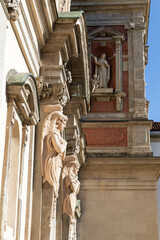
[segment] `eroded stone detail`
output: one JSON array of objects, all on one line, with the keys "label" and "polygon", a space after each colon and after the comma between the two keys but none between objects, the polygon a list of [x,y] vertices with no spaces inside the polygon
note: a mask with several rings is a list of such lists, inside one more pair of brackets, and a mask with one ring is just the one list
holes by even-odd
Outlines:
[{"label": "eroded stone detail", "polygon": [[20,14],[20,10],[19,3],[21,1],[17,0],[6,0],[4,1],[8,10],[9,16],[10,14],[10,19],[14,21],[16,21],[18,18]]},{"label": "eroded stone detail", "polygon": [[145,65],[149,64],[148,63],[148,52],[149,46],[147,44],[144,49],[144,53],[145,61]]},{"label": "eroded stone detail", "polygon": [[137,23],[133,22],[129,22],[131,23],[128,25],[126,25],[126,29],[135,30],[136,31],[145,30],[146,24],[143,22],[135,22]]}]

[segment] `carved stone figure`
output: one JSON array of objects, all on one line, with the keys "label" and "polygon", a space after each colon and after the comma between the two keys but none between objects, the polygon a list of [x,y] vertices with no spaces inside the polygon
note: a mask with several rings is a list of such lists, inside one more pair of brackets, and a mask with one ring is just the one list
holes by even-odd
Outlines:
[{"label": "carved stone figure", "polygon": [[66,125],[67,120],[68,120],[67,116],[63,115],[61,111],[57,111],[53,112],[45,119],[42,136],[42,150],[43,170],[43,182],[48,181],[49,184],[54,187],[55,198],[59,197],[58,196],[59,186],[59,180],[61,172],[62,166],[62,162],[65,158],[67,142],[65,141],[61,135]]},{"label": "carved stone figure", "polygon": [[95,74],[92,79],[92,93],[95,92],[96,89],[99,88],[99,75],[98,78],[96,74]]},{"label": "carved stone figure", "polygon": [[107,60],[106,59],[106,54],[103,53],[101,56],[101,57],[98,61],[96,57],[94,58],[95,62],[95,76],[96,74],[98,78],[99,76],[99,87],[102,88],[107,88],[108,86],[108,85],[110,78],[110,66]]},{"label": "carved stone figure", "polygon": [[15,21],[16,20],[18,19],[20,12],[19,14],[20,10],[19,3],[21,1],[17,0],[5,0],[5,3],[7,8],[10,15],[11,20]]},{"label": "carved stone figure", "polygon": [[37,89],[38,93],[39,99],[41,98],[41,94],[43,89],[44,84],[43,81],[43,77],[41,76],[37,77],[36,78]]},{"label": "carved stone figure", "polygon": [[72,156],[67,156],[65,159],[65,165],[62,172],[63,190],[62,188],[63,212],[64,213],[68,215],[70,219],[70,224],[75,223],[75,210],[77,198],[77,195],[79,191],[80,187],[80,183],[78,180],[78,175],[77,175],[80,166],[76,156],[74,155],[70,155]]}]

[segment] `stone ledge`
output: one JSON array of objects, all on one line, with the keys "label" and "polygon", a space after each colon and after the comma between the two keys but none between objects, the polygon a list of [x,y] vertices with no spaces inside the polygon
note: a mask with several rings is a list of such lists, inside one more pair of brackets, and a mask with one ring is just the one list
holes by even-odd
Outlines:
[{"label": "stone ledge", "polygon": [[154,180],[148,180],[144,179],[140,180],[134,179],[130,180],[128,179],[109,180],[109,179],[104,180],[100,180],[96,179],[98,180],[81,180],[81,190],[127,190],[125,189],[130,190],[156,190],[157,186],[157,182]]}]

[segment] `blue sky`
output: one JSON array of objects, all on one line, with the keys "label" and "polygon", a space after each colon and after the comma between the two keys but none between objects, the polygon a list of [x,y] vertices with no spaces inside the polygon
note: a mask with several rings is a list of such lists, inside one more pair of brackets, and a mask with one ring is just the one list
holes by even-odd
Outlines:
[{"label": "blue sky", "polygon": [[149,119],[156,121],[160,121],[160,0],[152,0],[151,3],[150,15],[149,30],[148,41],[149,49],[149,53],[148,66],[147,64],[145,75],[146,73],[145,80],[147,84],[146,89],[146,99],[150,101],[149,110]]}]

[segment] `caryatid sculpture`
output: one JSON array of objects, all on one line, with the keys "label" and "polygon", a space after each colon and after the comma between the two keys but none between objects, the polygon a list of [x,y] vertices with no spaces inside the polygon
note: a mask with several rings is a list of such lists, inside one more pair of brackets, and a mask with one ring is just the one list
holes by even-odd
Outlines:
[{"label": "caryatid sculpture", "polygon": [[99,88],[108,88],[108,84],[110,80],[110,66],[107,60],[106,59],[106,54],[103,53],[101,56],[101,57],[98,61],[96,56],[95,58],[94,56],[95,64],[95,74],[99,79]]},{"label": "caryatid sculpture", "polygon": [[64,160],[66,153],[67,142],[63,139],[62,135],[61,135],[66,125],[67,120],[68,120],[67,116],[63,115],[63,113],[59,111],[55,111],[48,115],[45,120],[44,123],[42,137],[42,150],[43,172],[43,183],[47,181],[54,189],[54,198],[57,199],[58,195],[59,187],[59,183],[62,166],[62,161]]},{"label": "caryatid sculpture", "polygon": [[62,173],[62,193],[63,209],[63,213],[64,213],[69,216],[71,225],[72,224],[75,223],[75,212],[77,197],[78,192],[79,194],[80,187],[80,183],[78,180],[78,173],[80,166],[77,157],[74,155],[70,155],[72,156],[68,156],[65,158],[64,167]]}]

